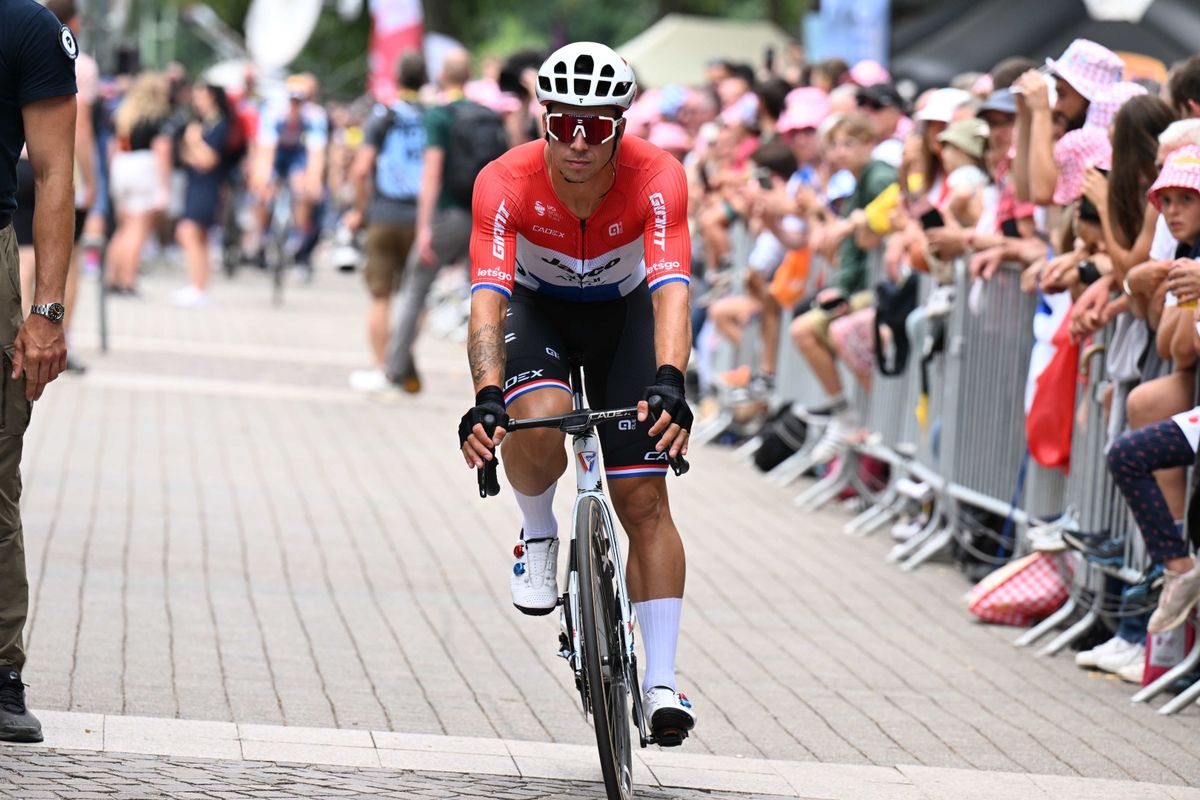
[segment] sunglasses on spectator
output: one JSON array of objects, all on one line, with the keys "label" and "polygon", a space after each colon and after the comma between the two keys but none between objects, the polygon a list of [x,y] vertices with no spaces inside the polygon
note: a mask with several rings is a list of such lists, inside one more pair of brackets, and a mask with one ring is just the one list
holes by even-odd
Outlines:
[{"label": "sunglasses on spectator", "polygon": [[546,114],[547,131],[554,140],[570,143],[581,133],[587,146],[601,145],[613,139],[623,118],[607,116],[589,116],[558,112]]}]

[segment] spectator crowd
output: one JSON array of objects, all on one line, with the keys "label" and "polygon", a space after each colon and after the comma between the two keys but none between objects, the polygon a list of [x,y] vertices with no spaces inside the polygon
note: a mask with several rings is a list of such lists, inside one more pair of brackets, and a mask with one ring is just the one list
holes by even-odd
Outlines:
[{"label": "spectator crowd", "polygon": [[[643,137],[682,161],[689,181],[696,375],[699,404],[732,386],[767,413],[821,421],[811,458],[818,466],[839,459],[862,433],[853,398],[871,392],[880,369],[900,370],[920,344],[902,335],[915,321],[969,300],[954,295],[957,269],[982,285],[1016,266],[1023,290],[1037,295],[1048,326],[1080,344],[1108,330],[1107,465],[1155,565],[1146,581],[1160,596],[1153,614],[1125,614],[1115,634],[1078,655],[1078,662],[1141,683],[1147,636],[1184,625],[1200,597],[1200,579],[1186,535],[1187,469],[1195,460],[1200,434],[1195,377],[1200,332],[1200,56],[1156,73],[1082,38],[1043,64],[1019,56],[917,93],[876,62],[788,63],[774,71],[737,61],[712,61],[703,84],[644,87],[625,118],[623,135]],[[532,87],[543,53],[524,52],[476,63],[466,51],[454,51],[432,68],[415,52],[400,58],[393,101],[321,102],[317,77],[298,73],[273,90],[262,89],[250,71],[234,86],[190,80],[180,67],[142,71],[128,54],[114,77],[79,71],[82,132],[79,229],[84,269],[100,269],[112,295],[137,298],[139,270],[157,249],[178,253],[188,276],[173,301],[198,311],[208,305],[212,265],[265,264],[265,235],[274,214],[291,214],[286,257],[305,273],[319,248],[344,269],[363,267],[368,297],[364,319],[370,366],[349,376],[352,388],[375,394],[419,393],[422,383],[413,350],[440,267],[465,264],[471,222],[469,183],[482,166],[508,148],[545,135]],[[824,397],[795,410],[776,384],[780,358],[802,358]],[[1030,537],[1048,550],[1063,544],[1088,554],[1106,543],[1052,523]],[[752,362],[734,374],[716,369],[716,351],[757,341]],[[875,288],[882,281],[895,293],[917,280],[930,300],[917,309]],[[103,265],[88,244],[110,234]],[[880,321],[897,339],[880,347]]]}]

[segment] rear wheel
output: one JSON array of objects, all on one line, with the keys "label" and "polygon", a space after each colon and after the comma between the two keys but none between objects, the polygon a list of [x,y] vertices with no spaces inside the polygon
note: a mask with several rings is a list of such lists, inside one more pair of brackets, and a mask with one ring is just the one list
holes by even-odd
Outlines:
[{"label": "rear wheel", "polygon": [[632,796],[632,760],[629,723],[629,698],[622,657],[623,646],[619,628],[620,620],[613,588],[613,563],[609,555],[611,534],[603,508],[598,500],[591,499],[578,516],[574,547],[579,586],[580,647],[583,652],[584,668],[601,766],[608,798],[612,800],[630,800]]}]

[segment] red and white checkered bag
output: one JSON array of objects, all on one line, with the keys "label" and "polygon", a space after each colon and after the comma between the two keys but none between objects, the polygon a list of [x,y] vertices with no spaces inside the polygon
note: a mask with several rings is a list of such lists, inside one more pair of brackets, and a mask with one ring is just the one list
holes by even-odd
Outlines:
[{"label": "red and white checkered bag", "polygon": [[1008,563],[988,575],[971,589],[967,596],[968,610],[985,622],[1022,626],[1031,624],[1051,614],[1068,599],[1068,583],[1071,579],[1071,569],[1061,560],[1050,554],[1038,552]]}]

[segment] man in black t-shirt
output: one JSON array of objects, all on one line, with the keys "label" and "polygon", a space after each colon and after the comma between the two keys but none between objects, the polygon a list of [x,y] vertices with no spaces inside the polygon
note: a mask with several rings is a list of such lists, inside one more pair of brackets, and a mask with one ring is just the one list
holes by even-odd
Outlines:
[{"label": "man in black t-shirt", "polygon": [[[35,0],[0,0],[0,161],[0,271],[7,275],[0,277],[0,343],[4,350],[0,397],[0,741],[41,742],[41,724],[27,709],[21,674],[25,660],[22,637],[28,609],[28,591],[19,503],[21,488],[19,469],[23,435],[29,421],[32,403],[65,367],[66,347],[62,325],[65,278],[73,243],[74,215],[73,161],[76,106],[75,60],[79,48],[69,28]],[[34,244],[36,263],[36,290],[29,317],[26,321],[19,290],[19,266],[12,216],[16,208],[16,166],[22,147],[26,145],[35,176]],[[38,135],[26,142],[26,130],[36,130]]]}]

